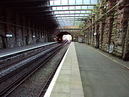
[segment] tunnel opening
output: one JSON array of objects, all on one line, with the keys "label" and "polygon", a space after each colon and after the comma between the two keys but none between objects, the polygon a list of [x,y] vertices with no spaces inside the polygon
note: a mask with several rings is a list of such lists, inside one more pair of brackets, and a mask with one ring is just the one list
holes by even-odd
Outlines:
[{"label": "tunnel opening", "polygon": [[66,41],[71,42],[73,38],[72,37],[71,33],[67,32],[60,32],[57,36],[56,41],[57,39],[58,43],[60,43],[64,41]]}]

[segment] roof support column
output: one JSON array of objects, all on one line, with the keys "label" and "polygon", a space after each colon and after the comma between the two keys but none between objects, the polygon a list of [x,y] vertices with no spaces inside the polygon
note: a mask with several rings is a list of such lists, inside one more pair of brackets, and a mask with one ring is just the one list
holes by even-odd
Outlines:
[{"label": "roof support column", "polygon": [[43,32],[44,34],[43,25],[41,25],[41,26],[41,42],[44,42],[44,35]]},{"label": "roof support column", "polygon": [[119,33],[118,34],[119,44],[121,44],[122,48],[122,56],[123,60],[128,60],[129,62],[129,29],[128,31],[129,27],[129,7],[128,9],[129,1],[127,0],[122,0],[122,1],[119,5],[119,9],[118,9],[120,13],[119,14],[119,20],[118,18],[119,22]]},{"label": "roof support column", "polygon": [[[2,26],[3,24],[3,32],[1,36],[2,36],[2,37],[3,46],[2,44],[3,48],[7,48],[7,41],[6,37],[7,29],[7,24],[5,24],[1,23]],[[3,14],[4,18],[3,18],[6,23],[7,17],[7,13],[5,8],[3,11]]]},{"label": "roof support column", "polygon": [[9,10],[5,9],[5,22],[8,24],[5,24],[5,30],[6,44],[6,48],[11,48],[15,47],[15,34],[14,31],[15,33],[14,28],[16,25],[10,25],[14,22],[13,17],[13,13],[8,9]]},{"label": "roof support column", "polygon": [[45,32],[46,42],[48,42],[48,32],[47,28]]},{"label": "roof support column", "polygon": [[30,28],[31,26],[31,20],[29,18],[27,22],[28,25],[27,32],[28,44],[33,44],[32,41],[32,33]]}]

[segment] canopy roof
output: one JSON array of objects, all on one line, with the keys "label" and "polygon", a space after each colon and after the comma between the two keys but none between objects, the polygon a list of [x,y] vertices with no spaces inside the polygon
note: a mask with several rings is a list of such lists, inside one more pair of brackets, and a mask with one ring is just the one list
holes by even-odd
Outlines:
[{"label": "canopy roof", "polygon": [[52,8],[53,13],[57,20],[60,26],[61,29],[64,26],[74,26],[79,27],[79,25],[80,25],[84,22],[87,17],[95,7],[96,5],[99,1],[100,0],[50,0],[50,5]]},{"label": "canopy roof", "polygon": [[0,0],[0,6],[1,9],[5,8],[13,9],[13,11],[22,15],[27,16],[27,17],[37,21],[44,24],[49,28],[57,28],[57,27],[61,28],[65,26],[76,26],[73,28],[77,27],[83,23],[87,17],[95,7],[99,0]]}]

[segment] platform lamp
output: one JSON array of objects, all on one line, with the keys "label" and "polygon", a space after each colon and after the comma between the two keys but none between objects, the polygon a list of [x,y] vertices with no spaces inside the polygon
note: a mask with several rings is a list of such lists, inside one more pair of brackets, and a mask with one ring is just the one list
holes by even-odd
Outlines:
[{"label": "platform lamp", "polygon": [[35,35],[31,36],[34,38],[35,38]]},{"label": "platform lamp", "polygon": [[13,35],[11,34],[6,34],[6,37],[9,38],[13,37]]}]

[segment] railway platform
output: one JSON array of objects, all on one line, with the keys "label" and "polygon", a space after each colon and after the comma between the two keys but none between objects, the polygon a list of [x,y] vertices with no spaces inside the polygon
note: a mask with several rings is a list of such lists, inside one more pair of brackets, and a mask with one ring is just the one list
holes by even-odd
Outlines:
[{"label": "railway platform", "polygon": [[79,67],[77,57],[74,43],[72,42],[63,59],[51,83],[44,97],[84,97],[83,89],[82,87],[82,83],[80,75]]},{"label": "railway platform", "polygon": [[57,42],[48,42],[44,43],[40,43],[32,45],[28,45],[14,48],[4,49],[0,49],[0,58],[3,57],[11,55],[22,52],[34,49],[45,46],[50,45],[55,43]]},{"label": "railway platform", "polygon": [[121,59],[99,50],[92,47],[88,45],[80,43],[74,42],[72,42],[59,67],[57,71],[48,88],[47,92],[46,92],[44,97],[128,97],[129,95],[129,91],[128,93],[129,87],[129,62],[121,60]]}]

